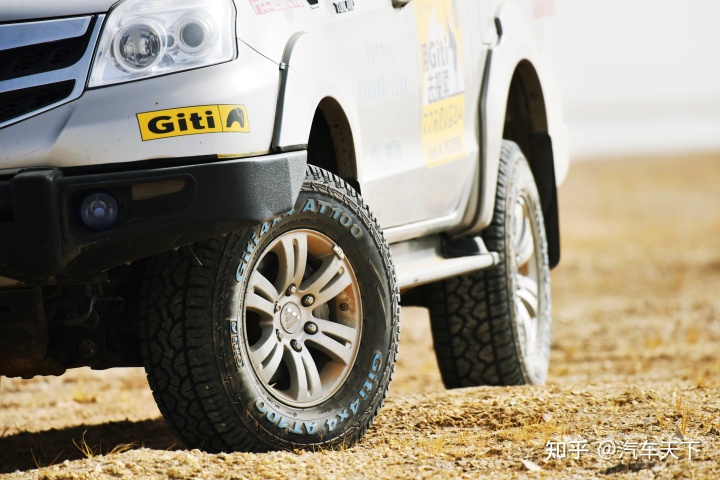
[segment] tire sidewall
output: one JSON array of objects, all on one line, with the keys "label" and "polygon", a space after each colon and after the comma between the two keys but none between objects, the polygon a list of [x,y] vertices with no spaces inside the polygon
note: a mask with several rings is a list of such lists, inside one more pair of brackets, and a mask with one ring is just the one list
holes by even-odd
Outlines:
[{"label": "tire sidewall", "polygon": [[[392,371],[393,351],[392,299],[395,288],[391,267],[382,254],[384,242],[373,220],[366,215],[355,197],[324,182],[306,180],[293,210],[269,220],[231,239],[222,267],[218,269],[218,282],[223,285],[216,318],[220,320],[214,339],[225,392],[238,417],[268,446],[288,448],[306,445],[329,446],[351,442],[362,433],[382,401]],[[361,335],[354,363],[342,386],[329,398],[314,407],[300,408],[284,404],[267,391],[251,364],[245,332],[243,302],[251,273],[268,245],[282,234],[297,229],[317,230],[327,236],[343,250],[355,273],[362,303]]]},{"label": "tire sidewall", "polygon": [[[523,377],[528,384],[542,384],[546,381],[549,364],[551,336],[551,310],[550,277],[548,254],[548,246],[539,194],[529,164],[516,146],[510,158],[507,189],[504,198],[504,239],[505,247],[504,256],[508,294],[508,309],[510,313],[515,345]],[[538,277],[538,335],[542,337],[531,356],[526,356],[519,331],[521,321],[516,307],[517,287],[517,267],[512,258],[512,228],[516,202],[523,193],[531,203],[528,209],[535,250],[535,258]]]}]

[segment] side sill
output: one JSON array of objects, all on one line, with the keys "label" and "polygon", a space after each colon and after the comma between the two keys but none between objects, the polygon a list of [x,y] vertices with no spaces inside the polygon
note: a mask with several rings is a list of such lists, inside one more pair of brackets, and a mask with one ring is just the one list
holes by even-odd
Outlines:
[{"label": "side sill", "polygon": [[408,241],[391,245],[391,250],[401,292],[417,286],[495,266],[499,263],[500,257],[498,253],[488,251],[484,249],[483,253],[476,255],[449,259],[444,257],[442,253],[442,238],[437,235]]}]

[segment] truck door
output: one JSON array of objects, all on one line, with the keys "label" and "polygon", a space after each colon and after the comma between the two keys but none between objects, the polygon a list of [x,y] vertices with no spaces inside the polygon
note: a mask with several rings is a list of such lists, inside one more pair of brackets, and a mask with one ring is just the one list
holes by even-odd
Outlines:
[{"label": "truck door", "polygon": [[350,36],[355,42],[358,74],[357,99],[359,105],[361,137],[359,159],[361,164],[363,193],[384,228],[447,216],[463,209],[478,163],[477,104],[482,72],[477,59],[482,45],[480,20],[474,21],[481,10],[476,1],[444,0],[410,0],[400,7],[393,7],[401,0],[363,0],[364,17],[358,19],[357,28]]},{"label": "truck door", "polygon": [[329,37],[340,44],[344,54],[338,59],[351,80],[359,119],[359,132],[354,132],[362,194],[384,227],[407,223],[418,199],[418,187],[422,182],[424,167],[421,156],[419,130],[420,102],[419,54],[415,29],[415,18],[410,4],[403,8],[394,8],[392,0],[354,0],[354,11],[338,15],[335,21],[327,23]]},{"label": "truck door", "polygon": [[[493,40],[486,35],[492,28],[492,15],[501,0],[248,0],[268,10],[259,9],[264,21],[253,21],[257,11],[241,17],[248,19],[239,30],[243,40],[271,59],[281,58],[289,37],[277,33],[309,34],[317,50],[309,47],[300,54],[312,59],[313,69],[302,68],[300,57],[291,59],[291,69],[301,68],[302,74],[297,77],[296,108],[303,103],[299,96],[327,92],[336,95],[352,127],[358,178],[364,195],[384,229],[430,220],[432,230],[447,230],[463,215],[472,183],[478,176],[479,96],[487,47]],[[287,145],[302,145],[302,136],[296,132]],[[307,103],[308,110],[316,106],[313,99]],[[300,84],[305,81],[310,88],[306,92]]]},{"label": "truck door", "polygon": [[500,2],[496,0],[412,0],[421,55],[422,96],[421,131],[422,155],[426,166],[421,189],[423,193],[416,205],[415,218],[441,220],[433,223],[439,229],[445,230],[459,223],[466,208],[478,199],[470,197],[473,184],[481,174],[480,135],[480,97],[488,49],[497,39],[494,23],[494,14]]}]

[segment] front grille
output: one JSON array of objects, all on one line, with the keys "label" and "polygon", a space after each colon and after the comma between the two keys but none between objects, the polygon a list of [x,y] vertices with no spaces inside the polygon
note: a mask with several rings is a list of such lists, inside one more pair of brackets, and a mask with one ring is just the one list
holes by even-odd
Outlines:
[{"label": "front grille", "polygon": [[80,61],[87,49],[92,29],[92,24],[84,36],[40,44],[27,46],[0,51],[0,81],[12,79],[35,74],[57,70],[69,67]]},{"label": "front grille", "polygon": [[94,50],[104,16],[100,15],[14,24],[0,25],[0,38],[6,39],[0,46],[0,128],[12,124],[76,99],[83,93]]},{"label": "front grille", "polygon": [[75,85],[75,80],[69,80],[58,83],[27,88],[4,93],[0,93],[0,123],[4,122],[61,101],[71,95]]}]

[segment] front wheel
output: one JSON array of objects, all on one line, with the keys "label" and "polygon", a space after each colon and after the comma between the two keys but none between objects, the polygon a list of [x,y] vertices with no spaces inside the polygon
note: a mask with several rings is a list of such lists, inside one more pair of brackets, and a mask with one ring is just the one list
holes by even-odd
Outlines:
[{"label": "front wheel", "polygon": [[493,221],[483,232],[482,238],[489,250],[500,253],[501,263],[496,267],[428,285],[430,300],[429,307],[436,355],[444,383],[449,388],[488,385],[540,384],[545,382],[549,365],[551,325],[550,279],[547,242],[539,194],[529,165],[517,145],[504,141],[501,156]]},{"label": "front wheel", "polygon": [[310,166],[294,210],[246,231],[210,240],[157,258],[148,275],[145,303],[147,314],[143,336],[143,352],[149,382],[161,412],[188,446],[213,451],[284,449],[347,446],[353,443],[366,431],[382,404],[392,377],[399,333],[399,296],[389,250],[372,215],[354,190],[332,174]]}]

